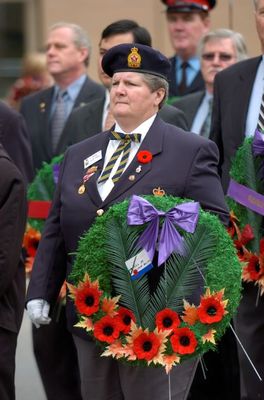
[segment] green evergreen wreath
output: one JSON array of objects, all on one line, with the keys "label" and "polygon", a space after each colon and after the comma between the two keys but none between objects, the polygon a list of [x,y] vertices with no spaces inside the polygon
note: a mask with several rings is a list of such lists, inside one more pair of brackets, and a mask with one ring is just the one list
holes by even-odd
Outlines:
[{"label": "green evergreen wreath", "polygon": [[[250,137],[245,139],[242,145],[237,151],[232,161],[232,164],[230,172],[230,176],[234,181],[251,189],[260,194],[264,194],[264,182],[260,174],[261,168],[264,162],[264,156],[254,156],[252,149],[252,145],[254,138]],[[238,219],[239,227],[243,230],[246,225],[249,224],[254,232],[254,238],[248,242],[248,248],[254,252],[259,252],[259,245],[262,234],[262,226],[263,216],[242,205],[227,195],[226,200],[229,207]]]},{"label": "green evergreen wreath", "polygon": [[[55,190],[54,171],[53,173],[54,166],[59,165],[62,161],[64,155],[60,155],[53,158],[50,163],[44,162],[42,168],[38,172],[32,183],[30,184],[27,195],[28,201],[51,201]],[[28,222],[30,226],[40,232],[42,232],[44,227],[45,219],[33,218],[28,218]]]},{"label": "green evergreen wreath", "polygon": [[[264,262],[263,216],[259,208],[253,208],[252,204],[258,204],[262,209],[264,203],[259,195],[264,195],[264,154],[262,154],[262,141],[261,137],[262,133],[255,131],[255,137],[246,138],[241,146],[237,151],[233,160],[230,174],[232,186],[238,184],[243,185],[242,190],[243,195],[241,197],[241,191],[229,188],[228,194],[226,199],[231,211],[230,216],[230,234],[234,241],[240,259],[243,263],[242,278],[243,282],[251,282],[259,286],[259,294],[264,295]],[[250,199],[250,204],[244,201],[245,198]],[[254,143],[256,139],[255,147],[257,151],[254,150]],[[248,188],[253,192],[247,192]]]},{"label": "green evergreen wreath", "polygon": [[[147,274],[133,281],[124,262],[138,253],[135,243],[146,226],[128,226],[126,218],[129,204],[129,199],[112,206],[104,213],[96,218],[95,222],[79,242],[75,261],[68,285],[70,296],[74,301],[79,317],[78,326],[89,332],[103,348],[105,356],[110,356],[137,364],[165,366],[167,372],[175,364],[191,357],[196,357],[211,349],[216,349],[216,341],[222,336],[239,304],[241,287],[241,266],[231,239],[225,229],[216,216],[201,210],[195,232],[191,234],[176,228],[184,238],[186,252],[184,256],[172,252],[165,264],[165,268],[154,293],[150,293]],[[201,297],[200,306],[188,304],[183,297],[182,292],[191,294],[201,276],[197,269],[197,265],[202,266],[205,280],[205,292]],[[143,197],[159,210],[166,211],[175,206],[186,202],[187,200],[170,196],[158,197],[149,195]],[[216,321],[210,311],[219,307],[222,313],[221,317]],[[169,320],[176,328],[172,330],[164,329]],[[152,350],[146,352],[145,339]],[[130,326],[124,331],[124,320]],[[202,312],[204,319],[198,317]],[[159,347],[156,353],[153,349]],[[161,321],[166,321],[164,326]]]}]

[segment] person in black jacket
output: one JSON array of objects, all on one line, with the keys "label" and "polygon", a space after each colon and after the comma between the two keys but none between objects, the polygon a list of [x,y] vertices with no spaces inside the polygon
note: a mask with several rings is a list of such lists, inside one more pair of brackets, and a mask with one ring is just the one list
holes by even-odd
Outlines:
[{"label": "person in black jacket", "polygon": [[24,265],[21,259],[21,249],[26,219],[26,192],[24,180],[21,174],[1,144],[0,145],[0,252],[0,358],[0,396],[1,400],[15,400],[15,359],[17,342],[17,338],[21,325],[23,315],[25,291],[25,274]]}]

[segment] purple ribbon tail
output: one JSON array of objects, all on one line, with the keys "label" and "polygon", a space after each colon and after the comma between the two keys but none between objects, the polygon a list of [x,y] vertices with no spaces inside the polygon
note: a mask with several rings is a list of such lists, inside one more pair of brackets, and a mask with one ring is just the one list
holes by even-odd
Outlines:
[{"label": "purple ribbon tail", "polygon": [[58,164],[54,164],[53,167],[53,178],[55,185],[58,183],[59,175],[60,165]]},{"label": "purple ribbon tail", "polygon": [[256,130],[255,133],[254,138],[252,144],[252,148],[254,156],[263,155],[264,155],[264,136],[260,131]]},{"label": "purple ribbon tail", "polygon": [[167,218],[166,218],[161,232],[159,246],[158,266],[159,266],[165,262],[174,251],[175,251],[181,255],[185,254],[184,253],[184,241],[182,237],[175,228],[171,221]]},{"label": "purple ribbon tail", "polygon": [[159,228],[159,219],[157,215],[149,224],[145,230],[140,237],[137,244],[141,247],[145,249],[151,261],[152,261],[154,257]]}]

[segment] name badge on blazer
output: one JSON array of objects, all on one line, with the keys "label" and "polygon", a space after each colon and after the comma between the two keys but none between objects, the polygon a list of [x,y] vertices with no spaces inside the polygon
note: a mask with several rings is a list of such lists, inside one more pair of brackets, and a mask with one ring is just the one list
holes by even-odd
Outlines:
[{"label": "name badge on blazer", "polygon": [[102,159],[102,152],[100,149],[99,151],[95,153],[89,157],[84,160],[84,169],[88,168],[91,164],[92,165],[98,161]]}]

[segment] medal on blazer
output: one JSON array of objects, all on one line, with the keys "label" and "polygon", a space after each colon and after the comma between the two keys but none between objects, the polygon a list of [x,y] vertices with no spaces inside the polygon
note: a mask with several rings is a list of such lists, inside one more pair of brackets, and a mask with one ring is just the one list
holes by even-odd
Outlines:
[{"label": "medal on blazer", "polygon": [[79,193],[80,195],[84,193],[85,191],[85,185],[83,184],[79,187],[78,191],[78,195]]},{"label": "medal on blazer", "polygon": [[156,197],[162,197],[166,194],[164,190],[159,187],[158,188],[154,188],[153,191],[153,195]]},{"label": "medal on blazer", "polygon": [[98,166],[93,166],[89,168],[88,168],[83,177],[83,182],[79,188],[78,190],[78,194],[83,195],[81,194],[85,193],[86,188],[85,187],[85,182],[87,182],[94,173],[97,172],[98,168]]},{"label": "medal on blazer", "polygon": [[40,109],[41,112],[45,112],[46,105],[45,102],[41,102],[39,105]]}]

